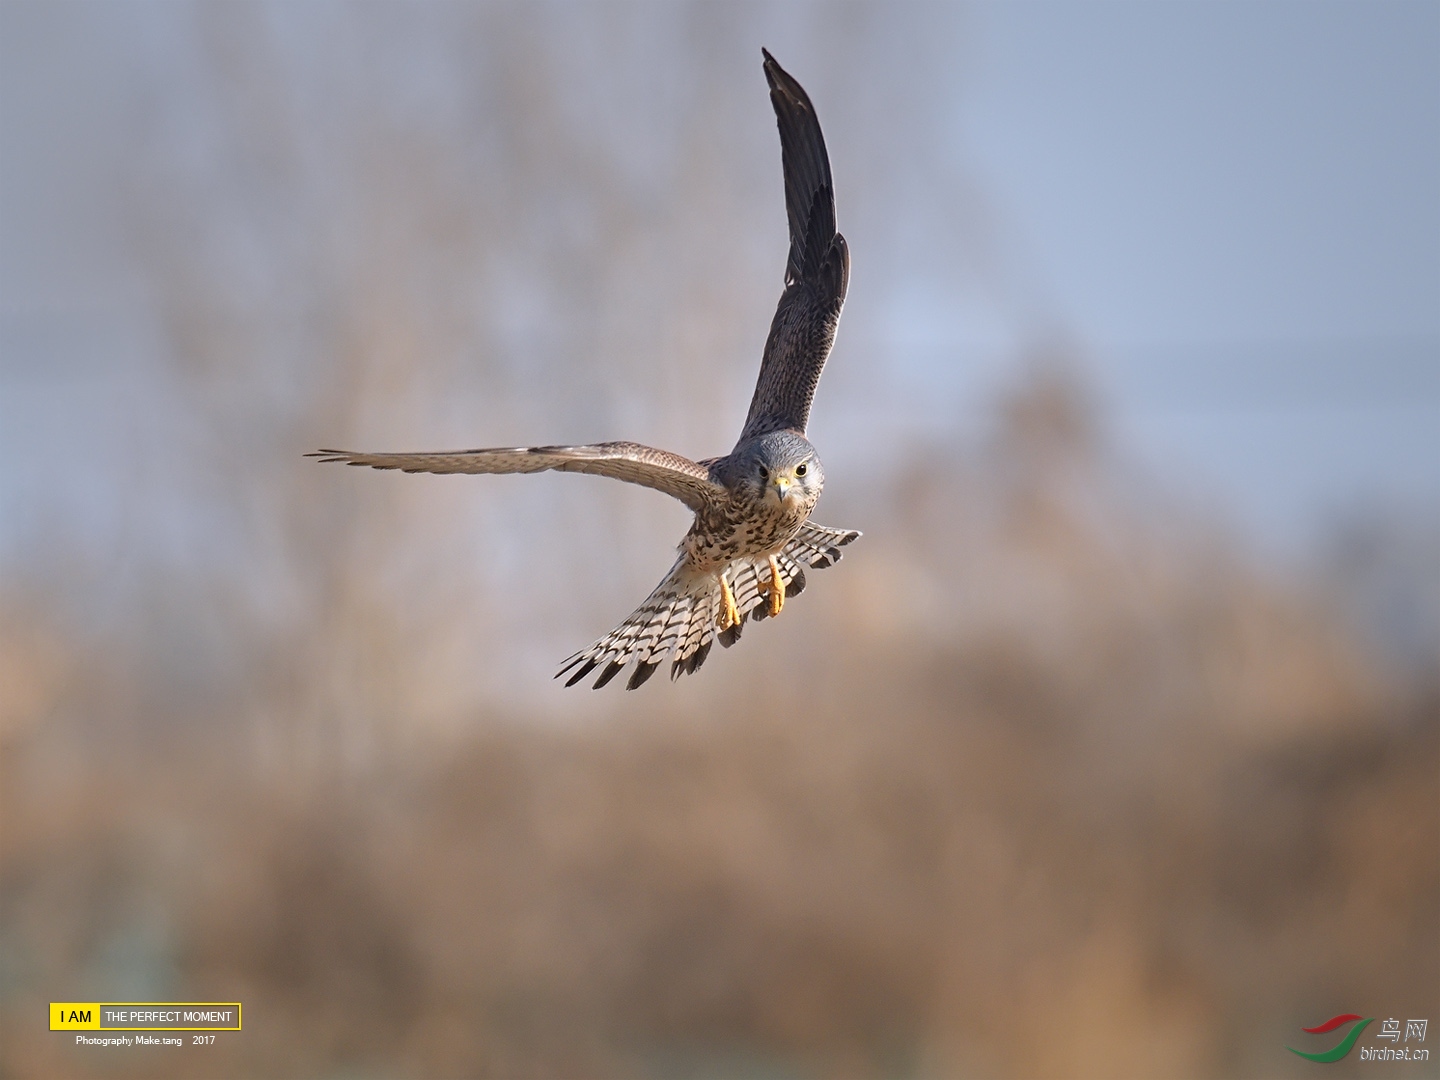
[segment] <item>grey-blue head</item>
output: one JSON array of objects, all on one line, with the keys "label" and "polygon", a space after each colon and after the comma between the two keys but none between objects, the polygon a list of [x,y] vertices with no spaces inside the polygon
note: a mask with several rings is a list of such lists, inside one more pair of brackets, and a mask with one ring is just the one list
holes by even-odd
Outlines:
[{"label": "grey-blue head", "polygon": [[717,479],[746,502],[773,500],[781,507],[808,515],[819,498],[823,485],[823,470],[815,449],[804,437],[793,431],[781,430],[754,437],[736,446],[730,455],[716,463]]}]

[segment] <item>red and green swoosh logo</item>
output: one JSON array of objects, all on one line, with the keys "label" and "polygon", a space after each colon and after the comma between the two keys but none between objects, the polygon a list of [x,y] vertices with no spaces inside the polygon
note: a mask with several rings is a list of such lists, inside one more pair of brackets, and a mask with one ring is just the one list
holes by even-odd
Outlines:
[{"label": "red and green swoosh logo", "polygon": [[1309,1034],[1325,1034],[1357,1020],[1361,1021],[1332,1049],[1319,1053],[1308,1053],[1286,1046],[1291,1052],[1301,1057],[1315,1062],[1328,1063],[1339,1061],[1349,1053],[1362,1032],[1375,1018],[1362,1018],[1357,1014],[1340,1014],[1315,1027],[1301,1029]]}]

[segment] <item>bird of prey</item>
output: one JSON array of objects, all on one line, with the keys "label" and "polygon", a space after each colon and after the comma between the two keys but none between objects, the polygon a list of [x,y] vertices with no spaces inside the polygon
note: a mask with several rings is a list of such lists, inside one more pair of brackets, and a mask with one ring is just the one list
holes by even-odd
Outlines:
[{"label": "bird of prey", "polygon": [[600,667],[596,690],[633,664],[627,687],[635,690],[670,656],[672,680],[701,666],[716,639],[727,648],[739,638],[746,619],[779,615],[786,598],[798,595],[805,585],[805,568],[822,569],[841,559],[841,549],[861,535],[856,531],[823,527],[808,520],[824,484],[821,462],[805,434],[812,399],[835,336],[848,282],[849,256],[845,240],[837,231],[830,165],[817,117],[807,93],[764,49],[763,66],[779,128],[790,244],[783,292],[767,339],[755,392],[740,437],[729,455],[699,461],[629,441],[589,445],[498,448],[429,453],[357,453],[324,449],[311,455],[324,461],[408,472],[498,474],[554,470],[589,473],[657,489],[683,502],[696,514],[671,570],[640,607],[611,632],[563,662],[557,678],[569,672],[568,687]]}]

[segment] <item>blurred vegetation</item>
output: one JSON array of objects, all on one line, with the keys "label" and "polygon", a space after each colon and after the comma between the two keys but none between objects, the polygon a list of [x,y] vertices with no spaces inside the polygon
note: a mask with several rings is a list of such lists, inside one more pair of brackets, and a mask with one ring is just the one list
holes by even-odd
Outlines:
[{"label": "blurred vegetation", "polygon": [[[1218,529],[1134,484],[1060,350],[1036,351],[980,441],[915,439],[891,460],[833,477],[821,520],[867,532],[839,568],[814,575],[804,598],[690,679],[631,695],[558,690],[548,665],[614,623],[657,579],[686,516],[656,497],[581,478],[456,481],[321,470],[298,456],[319,444],[390,448],[634,437],[701,456],[730,445],[779,285],[779,172],[746,8],[677,8],[377,8],[338,18],[334,39],[272,9],[210,4],[165,16],[187,45],[147,75],[119,184],[129,253],[150,299],[167,360],[148,375],[175,445],[130,447],[138,521],[103,558],[78,537],[36,543],[0,592],[0,1067],[3,1075],[984,1076],[1299,1075],[1282,1042],[1301,1026],[1354,1007],[1433,1017],[1440,983],[1440,697],[1434,664],[1392,670],[1351,632],[1325,588],[1281,580],[1248,564]],[[165,1055],[79,1050],[40,1027],[46,1001],[242,1000],[245,1033]],[[793,33],[860,81],[891,32],[847,8],[844,19],[802,18]],[[830,128],[903,140],[841,77],[798,65]],[[843,325],[836,368],[863,366],[880,318],[861,311]],[[431,75],[408,101],[372,70],[398,54]],[[585,33],[626,76],[601,88],[586,77]],[[885,201],[882,161],[853,167],[861,207]],[[980,242],[971,273],[1026,310]],[[150,520],[158,487],[183,510],[177,539]],[[938,235],[968,243],[976,209],[965,199]],[[874,227],[869,289],[895,262]]]}]

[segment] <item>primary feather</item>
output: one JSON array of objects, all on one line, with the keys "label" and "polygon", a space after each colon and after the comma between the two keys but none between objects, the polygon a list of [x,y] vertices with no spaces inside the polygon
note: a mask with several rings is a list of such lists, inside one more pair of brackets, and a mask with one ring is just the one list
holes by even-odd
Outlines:
[{"label": "primary feather", "polygon": [[[832,565],[859,532],[824,528],[807,520],[822,490],[824,473],[815,449],[804,436],[813,395],[832,346],[848,283],[849,255],[844,238],[836,230],[835,204],[828,155],[812,103],[799,84],[764,51],[764,67],[781,140],[789,241],[784,290],[770,329],[751,405],[740,439],[728,456],[696,462],[672,452],[627,441],[571,446],[505,447],[423,453],[368,453],[324,449],[311,455],[323,461],[387,470],[449,474],[499,474],[550,471],[585,472],[651,488],[677,498],[696,513],[693,525],[681,542],[679,559],[642,605],[614,630],[566,661],[559,672],[571,686],[598,670],[596,689],[629,667],[631,690],[644,683],[664,660],[672,660],[671,678],[697,670],[717,639],[725,648],[737,641],[748,618],[763,619],[805,588],[805,570]],[[728,589],[734,612],[724,601]]]},{"label": "primary feather", "polygon": [[803,88],[766,53],[764,65],[781,139],[790,248],[786,266],[785,285],[765,347],[761,369],[740,442],[774,430],[790,429],[804,434],[815,390],[833,344],[848,284],[849,254],[845,238],[836,231],[835,202],[828,155],[814,108]]},{"label": "primary feather", "polygon": [[632,442],[609,442],[591,445],[493,448],[440,452],[398,453],[360,453],[337,450],[322,450],[307,455],[323,461],[416,473],[459,474],[515,474],[557,470],[605,476],[662,491],[698,511],[710,507],[725,490],[711,479],[709,469],[680,455]]}]

